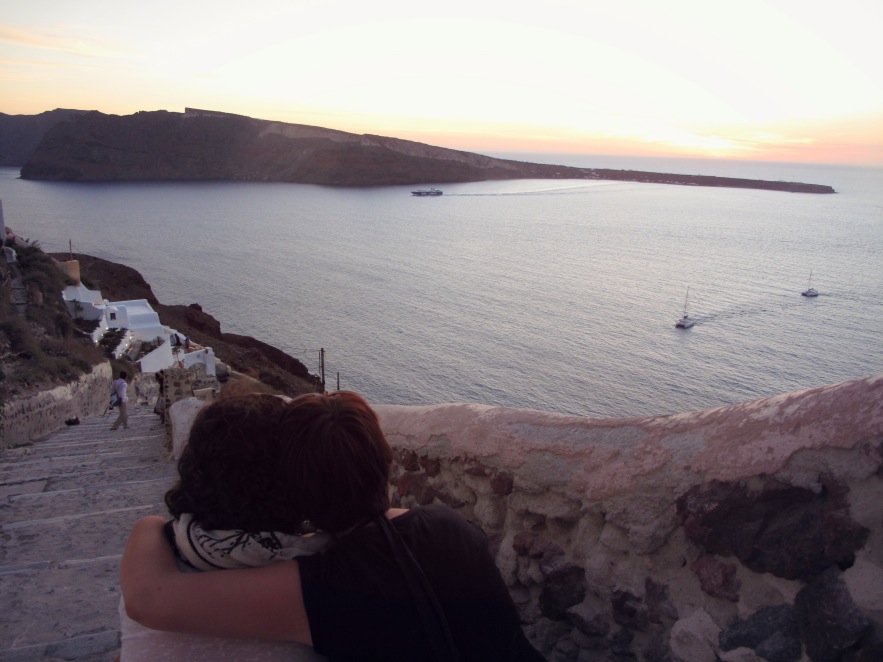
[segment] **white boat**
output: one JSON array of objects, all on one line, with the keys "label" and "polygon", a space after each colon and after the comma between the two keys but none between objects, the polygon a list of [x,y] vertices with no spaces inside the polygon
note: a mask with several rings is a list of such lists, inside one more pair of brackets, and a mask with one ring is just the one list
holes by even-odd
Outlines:
[{"label": "white boat", "polygon": [[420,197],[437,196],[443,195],[443,192],[441,190],[434,188],[427,189],[420,189],[412,191],[412,195]]},{"label": "white boat", "polygon": [[688,329],[695,325],[695,321],[687,314],[687,309],[689,293],[689,286],[687,292],[685,299],[684,309],[682,317],[677,320],[675,324],[676,328]]},{"label": "white boat", "polygon": [[812,270],[809,277],[808,287],[805,291],[801,292],[801,295],[807,297],[818,297],[818,291],[811,286],[812,274]]}]

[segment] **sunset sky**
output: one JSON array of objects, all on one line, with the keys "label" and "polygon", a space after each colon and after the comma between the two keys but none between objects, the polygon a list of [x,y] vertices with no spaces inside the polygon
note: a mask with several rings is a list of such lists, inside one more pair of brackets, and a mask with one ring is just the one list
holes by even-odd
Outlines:
[{"label": "sunset sky", "polygon": [[592,154],[659,155],[883,165],[883,0],[546,0],[542,2],[482,0],[438,2],[301,0],[238,2],[192,0],[139,3],[98,0],[0,0],[0,113],[33,114],[56,108],[92,109],[115,114],[194,107],[362,133],[387,135],[476,152],[566,152]]}]

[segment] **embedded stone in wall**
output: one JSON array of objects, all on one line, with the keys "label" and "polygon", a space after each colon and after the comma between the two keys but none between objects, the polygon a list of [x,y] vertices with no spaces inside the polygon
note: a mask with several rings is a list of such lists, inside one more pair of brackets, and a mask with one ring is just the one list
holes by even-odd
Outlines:
[{"label": "embedded stone in wall", "polygon": [[743,484],[714,481],[693,487],[677,500],[677,510],[688,537],[711,553],[723,556],[735,555],[747,567],[757,572],[768,572],[780,577],[808,581],[832,565],[846,568],[854,562],[855,552],[865,545],[869,531],[852,520],[846,498],[848,488],[832,483],[817,493],[807,489],[782,484],[770,478],[762,480],[761,489],[751,491]]},{"label": "embedded stone in wall", "polygon": [[647,608],[642,599],[628,591],[616,589],[611,594],[612,610],[614,621],[618,624],[624,627],[635,630],[642,631],[646,630],[649,624],[649,617]]},{"label": "embedded stone in wall", "polygon": [[711,555],[705,554],[696,559],[690,566],[699,579],[702,590],[709,595],[734,602],[739,601],[739,591],[742,582],[736,577],[736,566],[731,563],[727,563]]},{"label": "embedded stone in wall", "polygon": [[766,607],[759,610],[747,619],[736,621],[720,634],[720,650],[727,651],[742,647],[751,648],[759,655],[770,662],[795,662],[802,657],[802,646],[792,605],[782,605],[774,607]]},{"label": "embedded stone in wall", "polygon": [[871,622],[855,605],[837,569],[831,568],[802,589],[796,596],[794,608],[798,628],[805,644],[808,656],[814,661],[829,660],[839,660],[844,651],[853,647],[871,627]]},{"label": "embedded stone in wall", "polygon": [[586,594],[586,588],[585,573],[583,569],[573,565],[569,565],[564,568],[542,579],[542,588],[539,598],[539,607],[542,615],[552,620],[566,620],[568,609],[582,602]]},{"label": "embedded stone in wall", "polygon": [[186,398],[191,397],[193,385],[196,377],[195,373],[187,369],[176,367],[172,367],[164,370],[164,392],[166,399],[168,405],[173,404],[179,400]]},{"label": "embedded stone in wall", "polygon": [[717,649],[720,630],[711,617],[704,609],[697,609],[688,616],[679,620],[671,627],[669,640],[672,653],[679,659],[694,662],[716,662],[720,659],[717,654]]},{"label": "embedded stone in wall", "polygon": [[604,637],[610,632],[610,623],[606,618],[604,609],[591,600],[583,600],[582,602],[568,609],[567,614],[568,619],[584,634],[593,637]]},{"label": "embedded stone in wall", "polygon": [[435,493],[428,483],[428,480],[425,474],[405,473],[399,477],[397,484],[397,491],[400,497],[410,497],[419,505],[426,505],[432,503]]},{"label": "embedded stone in wall", "polygon": [[418,460],[418,456],[415,451],[408,449],[403,449],[399,451],[399,461],[402,468],[406,471],[411,472],[415,472],[420,470],[420,464]]},{"label": "embedded stone in wall", "polygon": [[657,582],[648,577],[645,581],[645,594],[644,598],[648,611],[648,617],[651,623],[657,624],[662,623],[665,618],[675,621],[678,617],[677,611],[671,603],[670,599],[668,586]]}]

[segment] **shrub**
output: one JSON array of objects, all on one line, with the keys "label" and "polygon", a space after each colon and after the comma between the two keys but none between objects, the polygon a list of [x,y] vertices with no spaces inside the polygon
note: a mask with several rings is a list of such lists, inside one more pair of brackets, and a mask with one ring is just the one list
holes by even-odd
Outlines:
[{"label": "shrub", "polygon": [[128,330],[124,328],[114,328],[107,331],[98,342],[98,346],[102,349],[106,357],[113,360],[113,352],[118,346]]},{"label": "shrub", "polygon": [[91,320],[77,319],[73,321],[74,327],[82,332],[87,334],[91,334],[100,324],[99,320]]},{"label": "shrub", "polygon": [[25,352],[34,353],[36,346],[32,336],[30,328],[27,322],[24,318],[17,316],[12,316],[0,323],[0,329],[8,338],[11,346],[11,350],[18,353]]},{"label": "shrub", "polygon": [[56,262],[35,246],[25,246],[16,249],[19,266],[24,284],[33,284],[38,287],[48,305],[55,308],[65,307],[60,294],[65,286],[73,282],[57,268]]},{"label": "shrub", "polygon": [[37,245],[16,247],[17,258],[23,281],[31,294],[37,291],[41,294],[42,302],[38,299],[28,304],[26,318],[16,315],[11,302],[9,287],[0,286],[0,334],[8,338],[9,350],[0,391],[0,400],[7,393],[15,393],[21,390],[75,379],[105,359],[102,353],[93,343],[90,337],[74,333],[77,328],[89,335],[99,322],[75,322],[71,317],[63,300],[62,291],[65,286],[72,283],[57,267],[56,263],[41,251]]}]

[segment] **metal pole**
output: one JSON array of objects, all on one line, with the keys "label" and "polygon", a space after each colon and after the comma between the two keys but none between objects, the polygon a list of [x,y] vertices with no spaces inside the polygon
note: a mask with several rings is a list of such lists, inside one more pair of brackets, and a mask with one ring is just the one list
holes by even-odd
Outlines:
[{"label": "metal pole", "polygon": [[324,348],[320,348],[320,358],[321,380],[322,392],[326,391],[325,390],[325,352]]}]

